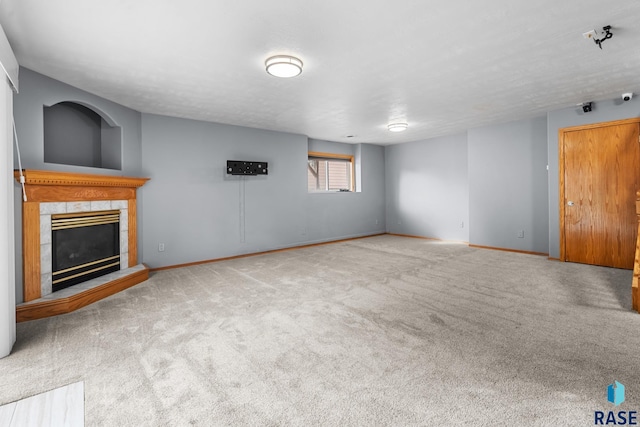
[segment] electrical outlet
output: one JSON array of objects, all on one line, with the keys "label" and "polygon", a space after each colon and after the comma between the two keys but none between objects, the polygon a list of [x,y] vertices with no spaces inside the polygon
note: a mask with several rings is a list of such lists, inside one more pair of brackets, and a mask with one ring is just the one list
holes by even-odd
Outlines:
[{"label": "electrical outlet", "polygon": [[158,251],[161,252],[165,251],[165,244],[163,243],[159,243],[158,246]]},{"label": "electrical outlet", "polygon": [[518,238],[524,238],[524,230],[518,230],[517,235]]},{"label": "electrical outlet", "polygon": [[376,219],[375,222],[376,225],[379,225],[379,219]]},{"label": "electrical outlet", "polygon": [[461,224],[461,228],[464,228],[464,221],[462,221]]}]

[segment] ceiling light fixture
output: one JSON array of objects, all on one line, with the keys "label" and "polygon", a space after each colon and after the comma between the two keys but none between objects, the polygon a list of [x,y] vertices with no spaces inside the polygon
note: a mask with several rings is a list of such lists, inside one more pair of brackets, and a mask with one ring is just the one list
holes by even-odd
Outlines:
[{"label": "ceiling light fixture", "polygon": [[408,124],[406,123],[392,123],[387,126],[388,130],[392,132],[400,132],[404,131],[408,128]]},{"label": "ceiling light fixture", "polygon": [[298,76],[302,72],[303,62],[299,59],[292,56],[284,55],[279,55],[268,58],[265,62],[266,72],[276,77],[287,78]]}]

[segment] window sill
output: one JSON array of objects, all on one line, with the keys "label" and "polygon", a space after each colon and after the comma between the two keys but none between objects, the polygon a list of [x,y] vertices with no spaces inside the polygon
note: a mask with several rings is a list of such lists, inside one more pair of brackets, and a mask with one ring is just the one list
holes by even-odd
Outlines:
[{"label": "window sill", "polygon": [[308,191],[308,194],[351,194],[356,193],[353,191]]}]

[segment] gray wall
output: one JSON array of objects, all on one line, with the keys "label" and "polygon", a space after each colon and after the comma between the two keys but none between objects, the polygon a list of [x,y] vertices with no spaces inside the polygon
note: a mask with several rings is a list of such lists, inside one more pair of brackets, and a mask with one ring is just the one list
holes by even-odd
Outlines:
[{"label": "gray wall", "polygon": [[101,121],[101,158],[101,168],[121,170],[122,152],[122,128],[118,126],[112,127],[102,118]]},{"label": "gray wall", "polygon": [[46,163],[54,163],[66,165],[84,166],[120,170],[122,153],[121,145],[122,131],[120,127],[112,127],[98,114],[90,108],[72,102],[63,102],[50,107],[43,108],[44,118],[44,159]]},{"label": "gray wall", "polygon": [[[386,160],[387,228],[388,232],[451,240],[467,241],[471,244],[546,253],[548,249],[548,219],[546,117],[531,119],[473,129],[467,133],[386,147]],[[517,230],[524,230],[524,238],[517,238]]]},{"label": "gray wall", "polygon": [[101,167],[102,162],[101,143],[101,117],[91,110],[79,104],[67,103],[61,103],[53,106],[44,108],[44,156],[45,162],[50,163],[96,167]]},{"label": "gray wall", "polygon": [[309,138],[308,141],[308,152],[324,152],[336,154],[352,155],[356,155],[358,144],[347,144],[327,141]]},{"label": "gray wall", "polygon": [[[352,237],[385,232],[386,215],[385,210],[385,152],[384,147],[370,144],[346,144],[316,140],[309,140],[309,151],[324,152],[343,154],[354,154],[356,164],[356,192],[310,193],[306,194],[306,202],[305,206],[307,238],[309,242],[321,242],[343,237]],[[306,158],[305,160],[305,186],[306,184]]]},{"label": "gray wall", "polygon": [[[20,93],[15,95],[13,104],[15,120],[20,147],[22,167],[26,169],[49,170],[110,175],[141,176],[140,113],[79,89],[49,78],[25,68],[20,68]],[[53,105],[64,101],[70,101],[91,106],[111,119],[114,123],[122,128],[122,171],[88,167],[64,165],[44,162],[44,120],[43,107]],[[15,208],[15,242],[16,254],[22,254],[22,235],[21,231],[22,213],[22,199],[19,184],[14,184]],[[18,303],[23,301],[22,278],[22,256],[16,256],[16,299]],[[17,152],[14,158],[14,168],[18,169]]]},{"label": "gray wall", "polygon": [[[547,149],[547,125],[546,116],[468,130],[469,198],[469,211],[470,223],[469,242],[478,245],[545,253],[548,251],[548,224]],[[524,238],[517,238],[518,230],[524,231]]]},{"label": "gray wall", "polygon": [[549,187],[549,257],[558,259],[560,255],[559,240],[559,167],[558,163],[559,159],[558,133],[561,128],[640,117],[640,100],[637,94],[631,101],[623,102],[619,99],[596,102],[592,112],[586,114],[578,107],[565,109],[549,112],[547,116],[548,120],[548,131],[547,135],[548,143],[549,175],[548,183]]},{"label": "gray wall", "polygon": [[450,240],[469,241],[469,197],[467,133],[431,139],[424,141],[387,146],[385,155],[386,167],[387,232],[405,234]]},{"label": "gray wall", "polygon": [[[361,146],[363,187],[368,189],[358,193],[308,194],[307,189],[307,156],[309,143],[305,136],[183,119],[142,114],[143,175],[152,178],[140,191],[142,203],[140,226],[143,261],[152,268],[173,265],[375,233],[384,231],[384,151],[382,147],[367,145]],[[239,177],[226,175],[226,160],[256,160],[269,162],[269,176]],[[355,150],[353,146],[314,140],[311,144],[317,151]],[[158,243],[164,243],[165,251],[158,252]]]},{"label": "gray wall", "polygon": [[[111,175],[136,176],[140,174],[142,152],[140,141],[140,113],[87,92],[34,72],[25,68],[20,68],[21,92],[15,96],[14,107],[15,120],[18,133],[23,168],[27,169],[50,170]],[[44,162],[44,144],[43,107],[53,105],[64,101],[71,101],[80,104],[90,105],[92,109],[111,119],[118,126],[122,127],[122,171],[115,170],[78,166],[63,165]],[[17,169],[17,158],[15,163]]]}]

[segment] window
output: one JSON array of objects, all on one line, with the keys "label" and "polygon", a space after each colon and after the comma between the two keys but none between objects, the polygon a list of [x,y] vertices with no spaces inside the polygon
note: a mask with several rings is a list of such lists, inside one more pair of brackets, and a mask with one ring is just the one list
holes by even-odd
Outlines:
[{"label": "window", "polygon": [[309,152],[308,157],[308,192],[349,192],[354,191],[354,156],[348,155],[325,153]]}]

